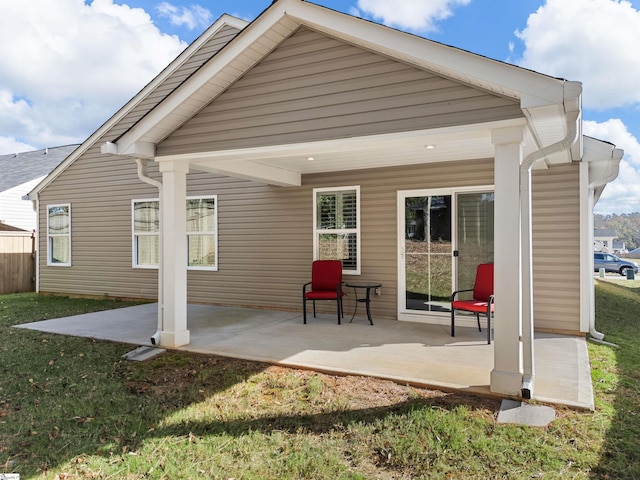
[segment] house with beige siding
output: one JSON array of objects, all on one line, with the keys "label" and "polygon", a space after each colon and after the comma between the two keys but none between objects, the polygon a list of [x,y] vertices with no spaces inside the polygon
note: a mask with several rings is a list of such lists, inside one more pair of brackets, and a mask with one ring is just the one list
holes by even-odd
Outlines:
[{"label": "house with beige siding", "polygon": [[309,280],[311,261],[321,258],[340,258],[346,280],[382,283],[381,295],[375,299],[376,316],[402,321],[449,324],[449,299],[453,289],[470,288],[478,263],[495,263],[494,368],[491,375],[491,391],[514,396],[533,389],[533,331],[595,335],[593,300],[593,208],[607,182],[615,178],[622,152],[612,144],[582,135],[582,84],[513,66],[299,0],[276,0],[251,24],[225,14],[31,192],[39,213],[39,292],[158,299],[160,327],[154,340],[170,348],[190,343],[187,303],[204,303],[302,311],[301,285]]}]

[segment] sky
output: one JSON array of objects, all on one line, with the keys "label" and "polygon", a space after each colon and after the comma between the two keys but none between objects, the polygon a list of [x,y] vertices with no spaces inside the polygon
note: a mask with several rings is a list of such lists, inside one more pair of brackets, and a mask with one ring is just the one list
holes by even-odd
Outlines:
[{"label": "sky", "polygon": [[[272,3],[268,0],[0,0],[0,155],[82,142],[136,94],[223,13],[251,21]],[[312,0],[316,4],[383,24],[452,46],[549,75],[583,83],[583,134],[613,143],[625,151],[618,178],[607,186],[595,209],[599,214],[618,214],[640,212],[640,12],[640,0]]]}]

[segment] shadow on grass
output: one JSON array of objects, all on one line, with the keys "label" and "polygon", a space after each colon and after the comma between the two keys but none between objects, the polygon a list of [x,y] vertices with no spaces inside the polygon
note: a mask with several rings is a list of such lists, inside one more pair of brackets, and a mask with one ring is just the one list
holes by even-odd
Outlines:
[{"label": "shadow on grass", "polygon": [[[0,296],[0,334],[3,338],[0,355],[0,473],[19,473],[23,479],[55,472],[70,461],[87,456],[110,458],[137,451],[148,441],[170,437],[211,436],[220,435],[239,437],[254,432],[269,434],[274,432],[323,434],[355,423],[372,424],[391,415],[402,415],[420,408],[453,409],[460,405],[470,408],[468,396],[452,394],[428,398],[405,398],[386,406],[364,407],[331,404],[314,406],[313,398],[323,386],[313,385],[311,371],[306,381],[289,378],[293,371],[284,369],[265,377],[266,364],[206,355],[169,352],[145,363],[130,362],[121,357],[133,348],[129,345],[15,329],[10,326],[28,321],[67,315],[97,308],[97,304],[85,304],[65,310],[46,299],[31,299],[23,305],[4,301]],[[191,412],[181,421],[180,413],[211,401],[217,397],[240,399],[237,405],[207,405],[205,418],[195,420]],[[280,409],[269,406],[269,398],[291,390],[293,397],[283,399],[284,406]],[[476,406],[494,411],[498,404],[495,400],[478,399]],[[46,313],[37,317],[33,313],[44,309]],[[245,393],[249,398],[246,404],[242,403]]]},{"label": "shadow on grass", "polygon": [[640,281],[599,281],[596,287],[596,313],[597,329],[605,334],[605,340],[616,344],[619,347],[602,347],[603,353],[611,355],[615,358],[613,371],[595,372],[594,387],[596,391],[597,410],[610,413],[612,417],[608,428],[599,463],[592,473],[599,478],[640,478],[640,389]]}]

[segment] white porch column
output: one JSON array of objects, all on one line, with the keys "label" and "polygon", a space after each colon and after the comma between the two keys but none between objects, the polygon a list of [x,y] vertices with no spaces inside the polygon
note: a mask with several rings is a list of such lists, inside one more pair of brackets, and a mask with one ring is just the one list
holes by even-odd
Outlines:
[{"label": "white porch column", "polygon": [[523,127],[514,127],[492,131],[492,141],[495,147],[495,170],[494,174],[495,194],[494,270],[495,313],[494,330],[495,339],[494,348],[494,368],[491,373],[490,390],[496,393],[519,396],[522,384],[523,366],[521,338],[522,300],[522,272],[520,210],[520,165],[523,159]]},{"label": "white porch column", "polygon": [[190,333],[187,329],[187,246],[186,223],[186,175],[189,169],[189,165],[178,162],[160,162],[159,169],[162,174],[162,183],[161,234],[163,238],[162,265],[162,277],[164,310],[162,330],[160,336],[160,345],[168,347],[174,347],[190,344]]}]

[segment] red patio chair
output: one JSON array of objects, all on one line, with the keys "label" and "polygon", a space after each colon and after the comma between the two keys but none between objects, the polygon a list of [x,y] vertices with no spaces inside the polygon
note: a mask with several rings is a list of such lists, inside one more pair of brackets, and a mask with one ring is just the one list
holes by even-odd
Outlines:
[{"label": "red patio chair", "polygon": [[[316,300],[335,300],[337,303],[337,314],[338,324],[341,324],[341,319],[343,315],[342,297],[345,295],[342,289],[342,262],[339,260],[317,260],[312,263],[312,269],[311,282],[304,284],[302,288],[303,304],[303,323],[307,324],[307,300],[313,300],[313,311],[314,319],[316,316]],[[308,285],[311,285],[311,290],[307,291]]]},{"label": "red patio chair", "polygon": [[[491,344],[491,318],[494,311],[494,264],[480,264],[477,268],[475,280],[473,289],[454,291],[451,297],[451,337],[455,336],[455,311],[460,310],[474,313],[477,319],[479,331],[481,331],[480,318],[480,314],[486,315],[487,321],[487,343]],[[470,300],[454,300],[457,294],[463,292],[472,292],[474,297]]]}]

